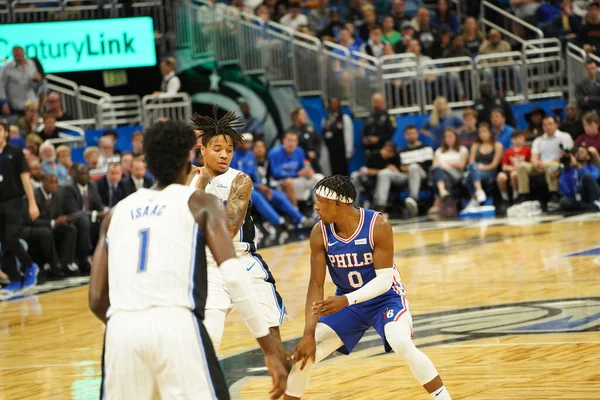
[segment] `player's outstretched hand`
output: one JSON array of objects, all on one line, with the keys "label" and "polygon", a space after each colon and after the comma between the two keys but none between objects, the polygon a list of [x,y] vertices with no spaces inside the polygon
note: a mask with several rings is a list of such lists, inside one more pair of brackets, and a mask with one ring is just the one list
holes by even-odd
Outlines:
[{"label": "player's outstretched hand", "polygon": [[316,347],[316,342],[314,336],[304,336],[288,356],[288,359],[292,365],[302,361],[300,368],[300,370],[303,370],[310,358],[313,364],[315,363]]},{"label": "player's outstretched hand", "polygon": [[269,393],[271,399],[279,399],[284,393],[286,389],[288,373],[281,358],[274,354],[272,355],[265,355],[265,364],[272,378],[273,383],[273,387]]},{"label": "player's outstretched hand", "polygon": [[335,313],[339,311],[349,305],[347,296],[329,296],[326,300],[318,301],[314,302],[311,308],[313,315],[318,316],[327,316]]}]

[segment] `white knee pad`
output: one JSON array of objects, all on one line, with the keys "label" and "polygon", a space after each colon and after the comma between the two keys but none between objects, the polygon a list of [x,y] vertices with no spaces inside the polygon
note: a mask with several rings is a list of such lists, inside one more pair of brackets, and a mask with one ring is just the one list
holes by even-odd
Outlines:
[{"label": "white knee pad", "polygon": [[[318,363],[343,345],[343,343],[337,334],[328,326],[320,322],[317,326],[315,334],[316,345],[315,363]],[[304,395],[309,383],[311,373],[315,365],[309,360],[302,371],[300,369],[302,363],[296,363],[290,372],[288,377],[286,393],[288,396],[300,398]]]},{"label": "white knee pad", "polygon": [[429,358],[415,346],[411,338],[412,328],[412,318],[408,312],[397,321],[388,323],[385,327],[385,333],[386,339],[396,354],[404,359],[407,363],[411,371],[419,383],[419,384],[424,385],[434,379],[438,374],[437,370]]}]

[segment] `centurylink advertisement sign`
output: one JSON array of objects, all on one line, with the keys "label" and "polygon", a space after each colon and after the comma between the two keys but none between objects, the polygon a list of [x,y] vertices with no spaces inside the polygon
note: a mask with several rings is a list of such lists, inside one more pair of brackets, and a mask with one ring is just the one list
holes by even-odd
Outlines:
[{"label": "centurylink advertisement sign", "polygon": [[153,23],[151,17],[139,17],[97,20],[13,24],[4,24],[0,26],[0,59],[12,59],[12,48],[17,45],[24,48],[26,57],[38,57],[46,73],[51,73],[143,67],[156,65],[156,58]]}]

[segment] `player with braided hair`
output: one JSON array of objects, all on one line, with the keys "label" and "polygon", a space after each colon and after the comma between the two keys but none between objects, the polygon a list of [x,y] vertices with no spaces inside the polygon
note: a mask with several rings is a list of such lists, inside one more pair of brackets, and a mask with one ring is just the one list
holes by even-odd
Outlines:
[{"label": "player with braided hair", "polygon": [[[284,303],[275,286],[275,281],[266,263],[258,253],[255,238],[255,228],[251,215],[251,198],[253,183],[250,177],[242,172],[230,167],[235,147],[243,143],[243,136],[235,130],[244,124],[233,112],[229,112],[219,119],[217,115],[217,106],[214,106],[212,117],[195,114],[192,118],[192,127],[197,131],[201,131],[200,149],[204,157],[204,166],[195,171],[189,185],[214,195],[225,204],[227,219],[227,226],[235,247],[237,255],[244,265],[251,279],[254,298],[262,312],[260,316],[265,319],[270,329],[270,334],[278,344],[281,359],[285,361],[285,352],[281,339],[279,329],[286,315]],[[233,306],[230,296],[223,282],[221,273],[207,250],[208,269],[208,295],[206,309],[205,325],[213,343],[216,353],[221,343],[226,318]]]},{"label": "player with braided hair", "polygon": [[[388,221],[375,211],[352,207],[357,193],[350,178],[339,175],[323,178],[315,187],[316,200],[315,209],[322,221],[312,229],[310,240],[311,252],[311,273],[305,309],[306,317],[304,335],[289,357],[294,365],[289,375],[284,400],[301,399],[307,388],[311,371],[315,364],[337,350],[344,354],[349,354],[369,327],[373,327],[382,338],[386,353],[392,350],[406,361],[414,376],[430,395],[432,399],[449,400],[450,396],[430,359],[415,346],[412,340],[412,320],[400,274],[393,261],[394,249],[392,228]],[[324,284],[327,268],[337,288],[336,295],[324,298]]]}]

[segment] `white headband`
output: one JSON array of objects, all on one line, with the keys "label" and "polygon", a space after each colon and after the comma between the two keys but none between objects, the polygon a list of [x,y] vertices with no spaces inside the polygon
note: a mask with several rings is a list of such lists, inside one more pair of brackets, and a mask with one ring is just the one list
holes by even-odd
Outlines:
[{"label": "white headband", "polygon": [[315,190],[315,194],[321,197],[332,200],[338,201],[349,204],[353,203],[354,202],[350,199],[344,196],[339,195],[338,193],[331,189],[320,186],[319,188]]}]

